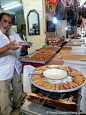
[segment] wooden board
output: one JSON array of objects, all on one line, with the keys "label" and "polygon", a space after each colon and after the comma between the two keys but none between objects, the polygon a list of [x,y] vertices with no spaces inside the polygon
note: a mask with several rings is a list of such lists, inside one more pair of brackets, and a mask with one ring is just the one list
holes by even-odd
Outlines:
[{"label": "wooden board", "polygon": [[71,50],[73,48],[71,47],[62,47],[61,51],[62,50]]},{"label": "wooden board", "polygon": [[43,50],[55,52],[59,51],[61,48],[62,47],[57,47],[47,46],[38,50],[42,51]]},{"label": "wooden board", "polygon": [[71,43],[67,43],[63,46],[81,46],[83,44],[84,46],[84,43],[77,43],[75,44]]},{"label": "wooden board", "polygon": [[[59,110],[66,111],[74,111],[72,112],[76,111],[77,103],[76,105],[77,101],[77,95],[78,97],[77,92],[76,90],[76,94],[73,96],[72,100],[70,99],[71,97],[68,99],[67,100],[69,101],[65,101],[65,99],[60,99],[56,100],[50,99],[49,98],[39,94],[40,93],[35,94],[37,93],[32,94],[34,93],[28,94],[26,95],[29,95],[28,100],[32,102],[37,103],[41,105],[42,104],[50,107],[53,108],[53,107]],[[71,100],[71,101],[70,102],[70,100]],[[74,103],[76,104],[73,104]]]},{"label": "wooden board", "polygon": [[[80,60],[78,61],[82,60],[86,60],[86,55],[63,55],[61,59],[62,60],[78,60],[76,61]],[[53,59],[59,59],[58,56],[58,54],[56,54]]]},{"label": "wooden board", "polygon": [[63,65],[64,62],[62,61],[55,60],[51,60],[44,65]]},{"label": "wooden board", "polygon": [[65,54],[71,53],[71,50],[60,50],[60,53]]}]

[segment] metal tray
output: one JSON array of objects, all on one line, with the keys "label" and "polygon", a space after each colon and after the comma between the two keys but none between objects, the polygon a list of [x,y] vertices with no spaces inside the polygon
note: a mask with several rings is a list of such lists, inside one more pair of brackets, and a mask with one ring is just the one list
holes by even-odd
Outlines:
[{"label": "metal tray", "polygon": [[66,63],[75,64],[82,65],[86,65],[86,61],[80,61],[68,60],[60,60],[63,61]]},{"label": "metal tray", "polygon": [[62,48],[60,47],[50,46],[46,46],[43,48],[37,49],[37,51],[42,51],[43,50],[53,52],[57,52]]},{"label": "metal tray", "polygon": [[19,61],[22,62],[27,62],[36,63],[45,64],[50,60],[51,60],[54,55],[55,57],[56,52],[51,52],[54,54],[46,60],[44,61],[31,60],[27,60],[24,58],[29,57],[30,57],[35,54],[36,54],[36,51],[26,56],[22,57],[19,58]]},{"label": "metal tray", "polygon": [[[86,84],[86,79],[85,75],[84,75],[79,71],[77,69],[71,68],[75,71],[74,72],[80,73],[85,79],[84,83],[81,85],[77,87],[71,89],[61,90],[54,90],[46,89],[42,87],[39,86],[32,81],[32,77],[31,76],[31,81],[33,85],[42,90],[49,92],[59,93],[63,93],[75,91],[79,89]],[[55,67],[60,65],[47,65],[50,67]]]},{"label": "metal tray", "polygon": [[32,46],[33,43],[32,42],[28,42],[24,41],[26,42],[22,41],[24,42],[19,42],[18,41],[19,45],[24,46]]}]

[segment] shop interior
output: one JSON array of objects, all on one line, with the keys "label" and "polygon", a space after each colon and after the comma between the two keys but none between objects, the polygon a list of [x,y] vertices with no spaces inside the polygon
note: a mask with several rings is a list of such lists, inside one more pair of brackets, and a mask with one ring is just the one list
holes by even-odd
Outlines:
[{"label": "shop interior", "polygon": [[[12,15],[12,25],[11,30],[15,32],[19,35],[22,40],[22,42],[32,43],[32,47],[29,48],[21,53],[19,57],[19,60],[22,64],[22,69],[21,73],[22,79],[22,105],[20,109],[14,114],[17,115],[50,115],[63,114],[68,115],[75,114],[80,115],[81,113],[86,114],[86,19],[86,0],[30,0],[0,0],[0,13],[2,12],[6,12]],[[84,19],[84,24],[85,24],[84,28],[81,28],[79,23],[78,25],[78,19],[81,14]],[[60,80],[55,78],[52,79],[48,77],[47,76],[48,73],[51,76],[56,75],[57,68],[58,70],[59,76],[63,75],[63,76]],[[14,8],[8,9],[5,8],[15,5],[16,4],[20,4],[20,5]],[[12,92],[12,87],[11,89],[11,94]]]}]

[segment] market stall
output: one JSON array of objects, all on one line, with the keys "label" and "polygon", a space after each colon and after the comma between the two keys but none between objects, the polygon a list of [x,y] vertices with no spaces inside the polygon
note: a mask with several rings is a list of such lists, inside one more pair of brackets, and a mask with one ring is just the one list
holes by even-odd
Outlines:
[{"label": "market stall", "polygon": [[[64,94],[62,94],[62,97],[60,95],[60,98],[57,97],[56,101],[52,98],[47,98],[49,94],[49,92],[43,91],[44,89],[42,88],[41,90],[37,90],[37,92],[33,92],[32,94],[31,85],[32,87],[31,83],[32,84],[38,89],[40,89],[40,87],[34,83],[29,79],[28,75],[36,69],[35,67],[27,65],[28,66],[24,66],[24,74],[23,78],[26,79],[26,82],[23,83],[26,84],[27,90],[26,88],[26,92],[24,88],[24,90],[29,96],[25,103],[24,104],[21,108],[22,113],[31,114],[38,114],[42,113],[42,115],[45,115],[45,111],[46,112],[48,108],[49,111],[47,112],[53,111],[51,112],[56,112],[61,113],[63,111],[68,112],[66,111],[76,112],[80,112],[80,110],[84,112],[86,111],[86,106],[84,102],[85,102],[85,96],[86,94],[83,92],[86,92],[85,89],[86,86],[85,83],[79,86],[79,88],[75,91],[75,94],[72,94],[71,92],[71,96],[67,97],[68,98],[61,98],[63,97],[64,97]],[[85,69],[86,62],[85,61],[86,59],[85,46],[75,46],[69,45],[68,47],[66,46],[62,47],[59,52],[58,50],[53,57],[45,63],[38,68],[44,67],[44,65],[59,65],[63,67],[64,65],[65,67],[70,66],[72,68],[76,69],[79,73],[81,72],[86,80],[85,72],[86,67]],[[54,95],[56,91],[57,92],[59,91],[57,90],[53,91],[53,90],[50,92],[54,92],[50,94],[54,94],[52,95],[56,96],[58,95]],[[74,97],[76,101],[76,102],[73,101]],[[41,108],[44,111],[40,111]],[[67,89],[66,91],[68,90],[70,92],[71,88],[70,90]],[[49,49],[47,48],[45,47],[45,49]],[[27,84],[31,84],[27,86]],[[71,97],[72,99],[70,102]],[[52,50],[54,48],[53,46]],[[67,59],[65,58],[66,56],[67,58]],[[32,68],[32,70],[29,69]],[[78,44],[79,40],[77,43]],[[60,58],[57,57],[59,56]],[[26,78],[27,75],[27,80]],[[62,91],[64,92],[63,89]],[[74,87],[73,89],[75,89]],[[41,92],[41,96],[40,94]],[[68,96],[68,94],[66,95]],[[75,106],[74,104],[75,102]],[[41,73],[41,70],[40,71]],[[50,103],[47,103],[48,102]],[[46,105],[48,106],[45,106]]]}]

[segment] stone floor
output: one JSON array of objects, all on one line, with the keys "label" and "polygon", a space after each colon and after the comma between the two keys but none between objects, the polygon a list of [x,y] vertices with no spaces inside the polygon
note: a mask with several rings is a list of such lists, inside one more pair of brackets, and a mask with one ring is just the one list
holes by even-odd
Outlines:
[{"label": "stone floor", "polygon": [[[18,110],[13,110],[11,114],[9,115],[22,115],[20,111],[20,109],[16,109]],[[25,99],[27,95],[26,93],[22,93],[22,106],[24,104],[25,100]]]}]

